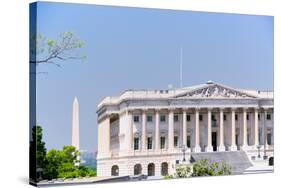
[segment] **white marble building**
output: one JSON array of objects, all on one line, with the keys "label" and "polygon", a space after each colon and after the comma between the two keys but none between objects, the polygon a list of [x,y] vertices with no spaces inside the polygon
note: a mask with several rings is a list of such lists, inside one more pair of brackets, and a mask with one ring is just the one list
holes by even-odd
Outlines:
[{"label": "white marble building", "polygon": [[98,120],[98,144],[97,167],[97,176],[103,176],[128,175],[145,174],[151,176],[159,176],[173,173],[175,170],[175,165],[182,162],[183,158],[182,148],[186,146],[186,158],[188,158],[192,152],[225,152],[241,150],[245,151],[250,158],[257,155],[257,146],[261,145],[261,151],[265,150],[268,157],[273,155],[273,91],[263,91],[239,89],[235,89],[224,85],[208,81],[207,83],[186,88],[163,90],[127,90],[117,97],[106,97],[99,103],[97,108]]}]

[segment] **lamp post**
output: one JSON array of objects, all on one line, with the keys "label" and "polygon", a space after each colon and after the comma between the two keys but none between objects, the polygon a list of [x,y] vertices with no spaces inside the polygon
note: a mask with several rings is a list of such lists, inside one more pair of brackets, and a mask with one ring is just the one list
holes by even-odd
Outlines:
[{"label": "lamp post", "polygon": [[183,158],[183,162],[187,161],[186,160],[185,157],[185,153],[187,149],[185,145],[182,146]]},{"label": "lamp post", "polygon": [[261,158],[260,152],[261,146],[259,145],[257,146],[258,152],[258,158]]}]

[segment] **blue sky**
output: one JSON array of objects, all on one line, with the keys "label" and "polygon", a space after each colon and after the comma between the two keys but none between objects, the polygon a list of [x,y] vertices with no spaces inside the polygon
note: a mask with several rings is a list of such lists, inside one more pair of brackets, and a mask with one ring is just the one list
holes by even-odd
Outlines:
[{"label": "blue sky", "polygon": [[166,89],[170,83],[175,87],[179,87],[180,47],[183,46],[183,86],[189,86],[204,83],[209,79],[235,88],[253,88],[261,90],[273,90],[273,17],[267,16],[251,16],[247,15],[168,10],[119,7],[73,4],[39,2],[37,12],[38,16],[37,31],[44,34],[48,38],[58,38],[59,34],[66,31],[71,31],[86,43],[81,52],[87,55],[87,59],[83,61],[73,61],[62,64],[62,68],[52,65],[39,65],[38,70],[49,74],[37,74],[37,122],[44,128],[44,139],[46,143],[47,149],[56,148],[71,144],[71,123],[72,103],[75,96],[77,96],[80,104],[80,141],[81,149],[96,151],[97,145],[97,135],[96,106],[101,99],[106,96],[118,95],[124,90],[133,88],[138,89]]}]

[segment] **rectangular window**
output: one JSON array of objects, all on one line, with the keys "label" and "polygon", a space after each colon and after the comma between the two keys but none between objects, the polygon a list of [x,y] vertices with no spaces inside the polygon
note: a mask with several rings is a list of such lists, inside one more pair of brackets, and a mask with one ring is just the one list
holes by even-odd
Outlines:
[{"label": "rectangular window", "polygon": [[211,115],[211,120],[214,121],[215,121],[215,115]]},{"label": "rectangular window", "polygon": [[147,122],[152,122],[152,117],[153,116],[149,115],[147,117]]},{"label": "rectangular window", "polygon": [[160,117],[160,121],[163,122],[167,121],[166,120],[166,116],[165,115],[161,115]]},{"label": "rectangular window", "polygon": [[258,120],[260,120],[260,114],[258,114]]},{"label": "rectangular window", "polygon": [[133,120],[134,118],[134,122],[139,122],[139,116],[134,116]]},{"label": "rectangular window", "polygon": [[267,120],[271,120],[271,114],[267,114],[266,118]]},{"label": "rectangular window", "polygon": [[163,149],[165,148],[165,137],[161,137],[160,140],[160,148]]},{"label": "rectangular window", "polygon": [[249,120],[249,114],[247,114],[246,117],[247,120]]},{"label": "rectangular window", "polygon": [[235,121],[239,120],[238,119],[238,115],[236,113],[235,115]]},{"label": "rectangular window", "polygon": [[148,137],[147,140],[147,147],[148,151],[150,149],[152,149],[152,137]]},{"label": "rectangular window", "polygon": [[177,147],[178,145],[178,136],[174,136],[174,147]]},{"label": "rectangular window", "polygon": [[179,116],[178,115],[174,115],[174,122],[178,122],[179,118]]},{"label": "rectangular window", "polygon": [[191,119],[190,115],[186,115],[186,121],[188,121],[188,123]]},{"label": "rectangular window", "polygon": [[223,118],[223,120],[226,121],[227,119],[227,117],[224,113]]},{"label": "rectangular window", "polygon": [[186,143],[187,141],[186,145],[189,149],[191,145],[191,140],[190,136],[187,136],[187,138]]},{"label": "rectangular window", "polygon": [[176,160],[176,164],[179,164],[180,160]]},{"label": "rectangular window", "polygon": [[134,150],[139,150],[139,138],[137,137],[135,138],[134,139]]},{"label": "rectangular window", "polygon": [[203,121],[203,115],[199,115],[199,121]]}]

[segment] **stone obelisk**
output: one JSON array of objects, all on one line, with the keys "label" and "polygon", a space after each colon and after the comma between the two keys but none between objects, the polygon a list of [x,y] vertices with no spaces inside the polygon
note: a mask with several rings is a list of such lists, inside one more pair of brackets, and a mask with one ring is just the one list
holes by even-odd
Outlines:
[{"label": "stone obelisk", "polygon": [[79,104],[76,96],[73,102],[73,106],[72,119],[72,146],[75,146],[76,150],[79,150],[80,149],[79,140]]}]

